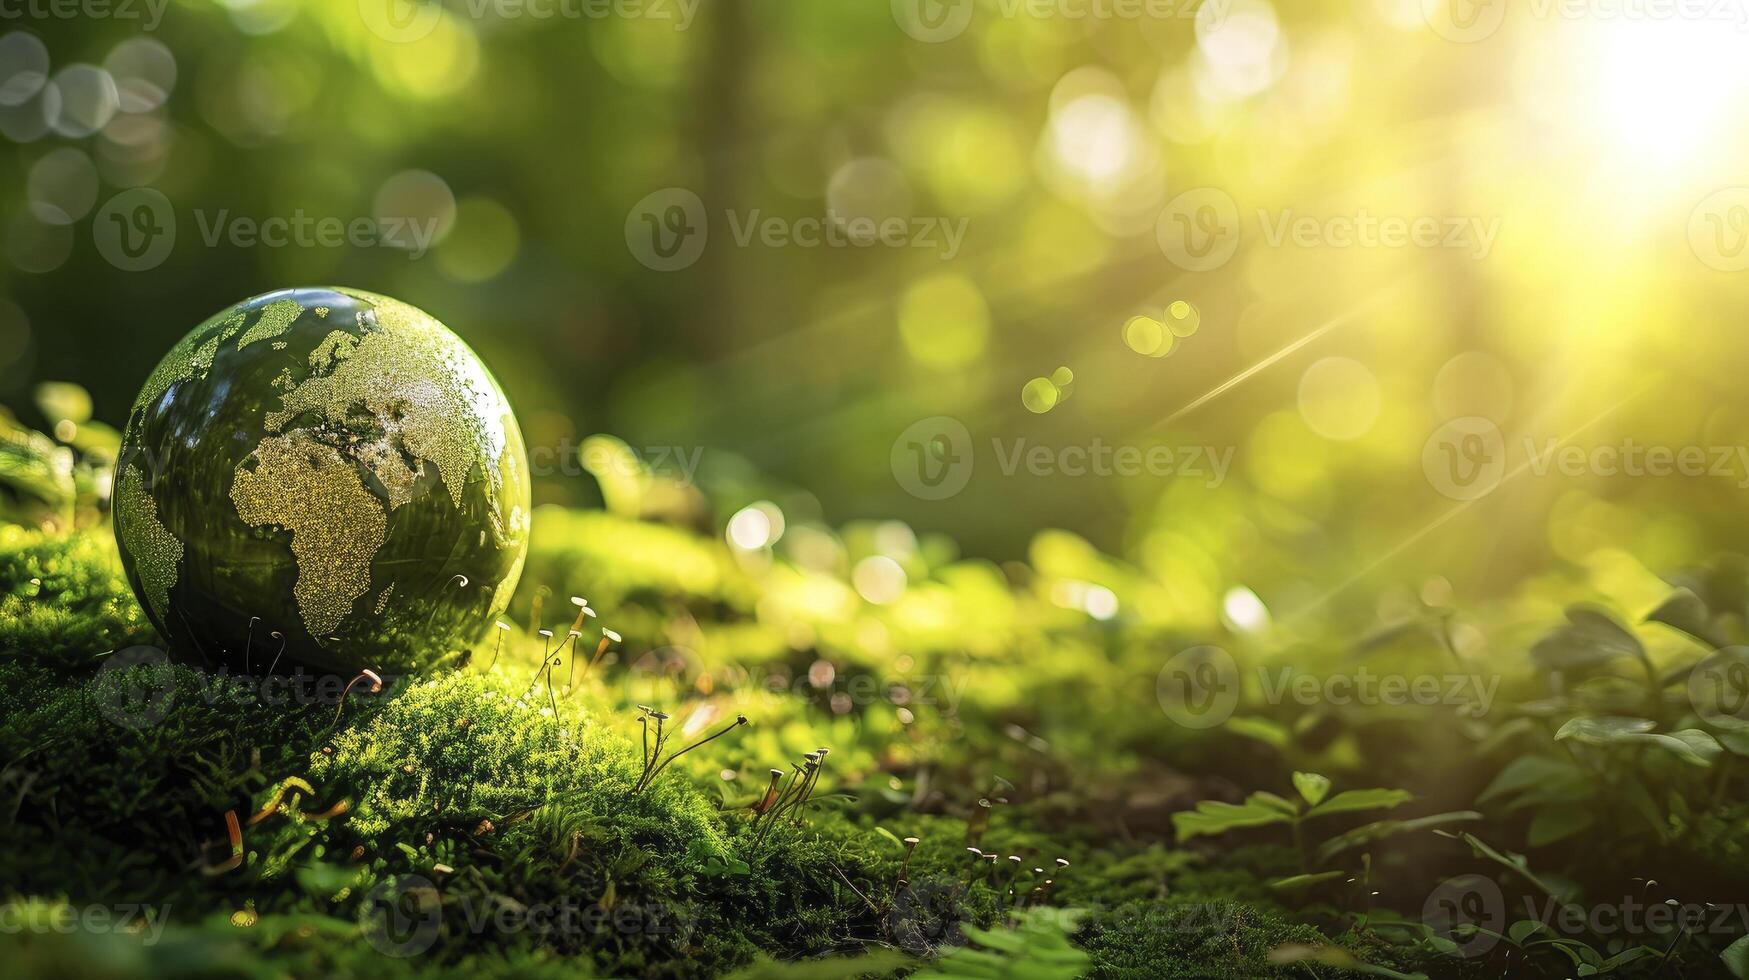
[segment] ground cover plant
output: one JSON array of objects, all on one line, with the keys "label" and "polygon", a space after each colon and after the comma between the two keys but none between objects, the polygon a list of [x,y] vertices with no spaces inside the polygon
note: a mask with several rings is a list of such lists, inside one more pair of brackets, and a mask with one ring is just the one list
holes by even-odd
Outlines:
[{"label": "ground cover plant", "polygon": [[[720,538],[610,510],[541,509],[526,584],[506,621],[456,669],[409,676],[253,675],[200,668],[165,658],[123,578],[98,499],[74,495],[83,519],[14,522],[0,531],[0,716],[5,960],[29,975],[177,976],[382,975],[1127,977],[1745,975],[1746,787],[1740,640],[1749,575],[1740,559],[1612,584],[1578,572],[1540,583],[1541,632],[1476,649],[1503,610],[1427,601],[1308,655],[1229,627],[1183,628],[1140,612],[1106,619],[1052,601],[1066,584],[1111,590],[1121,609],[1144,609],[1135,572],[1056,531],[1039,542],[1034,566],[997,568],[884,526],[810,530],[841,550],[824,564],[779,548],[748,564]],[[1307,677],[1359,685],[1388,662],[1424,666],[1429,699],[1282,696]],[[843,576],[866,551],[903,565],[911,587],[899,604],[870,603]]]}]

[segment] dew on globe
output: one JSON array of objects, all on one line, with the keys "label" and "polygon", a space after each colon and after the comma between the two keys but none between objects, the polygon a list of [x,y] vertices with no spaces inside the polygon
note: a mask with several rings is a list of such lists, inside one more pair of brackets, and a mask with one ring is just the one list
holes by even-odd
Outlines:
[{"label": "dew on globe", "polygon": [[479,638],[508,605],[526,559],[530,517],[529,475],[521,432],[500,387],[467,345],[431,316],[398,300],[351,289],[300,287],[242,301],[198,326],[171,350],[146,381],[126,426],[114,497],[115,532],[129,579],[152,621],[181,657],[250,674],[295,667],[336,672],[413,670],[451,661]]}]

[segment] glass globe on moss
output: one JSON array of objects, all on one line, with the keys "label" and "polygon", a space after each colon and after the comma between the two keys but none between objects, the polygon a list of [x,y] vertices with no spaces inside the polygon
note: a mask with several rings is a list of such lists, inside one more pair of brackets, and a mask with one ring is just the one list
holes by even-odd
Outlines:
[{"label": "glass globe on moss", "polygon": [[234,671],[406,672],[452,662],[480,638],[507,606],[526,559],[530,518],[529,470],[522,435],[501,388],[466,344],[430,315],[392,298],[342,288],[298,288],[250,298],[208,319],[177,344],[149,377],[128,419],[114,486],[115,531],[130,582],[156,627],[184,660]]}]

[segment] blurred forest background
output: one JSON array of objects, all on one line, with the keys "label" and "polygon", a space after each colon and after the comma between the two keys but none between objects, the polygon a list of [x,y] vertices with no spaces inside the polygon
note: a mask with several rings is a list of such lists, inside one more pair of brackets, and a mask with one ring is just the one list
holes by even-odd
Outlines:
[{"label": "blurred forest background", "polygon": [[[474,345],[507,387],[537,454],[611,433],[659,471],[696,454],[699,493],[647,479],[615,505],[718,529],[750,502],[767,500],[788,526],[896,518],[939,547],[1000,559],[1026,557],[1039,528],[1066,528],[1165,584],[1152,601],[1253,621],[1377,602],[1375,585],[1441,575],[1439,589],[1483,595],[1548,562],[1660,571],[1749,541],[1743,510],[1749,411],[1743,380],[1749,33],[1709,17],[1599,17],[1515,8],[1495,30],[1423,1],[1103,0],[626,0],[622,3],[354,0],[141,3],[15,6],[0,25],[0,397],[26,415],[37,381],[72,380],[93,392],[96,417],[119,426],[151,365],[194,324],[241,298],[295,284],[344,284],[394,295],[434,313]],[[1231,471],[1099,477],[1003,468],[1018,439],[1028,447],[1208,447]],[[977,462],[963,491],[938,501],[908,493],[895,472],[895,442],[913,423],[942,415],[966,425]],[[1668,476],[1543,470],[1525,449],[1559,443],[1701,449],[1710,472]],[[148,269],[123,269],[99,246],[116,194],[154,188],[174,213],[174,246]],[[1441,486],[1441,426],[1471,417],[1498,425],[1505,456],[1495,490],[1471,502]],[[209,230],[295,218],[379,221],[377,241],[269,246]],[[602,481],[554,463],[536,489],[540,503],[600,502]],[[1361,244],[1341,229],[1372,219],[1432,222],[1438,242]],[[709,229],[672,269],[640,236],[699,224]],[[903,219],[903,244],[855,238],[856,219]],[[1183,227],[1214,235],[1213,255],[1172,246]],[[806,221],[823,219],[845,246],[811,245]],[[1135,317],[1201,322],[1176,340]],[[673,226],[676,190],[703,205]],[[770,519],[742,532],[762,545],[778,531]],[[775,237],[741,232],[771,217],[785,229]]]}]

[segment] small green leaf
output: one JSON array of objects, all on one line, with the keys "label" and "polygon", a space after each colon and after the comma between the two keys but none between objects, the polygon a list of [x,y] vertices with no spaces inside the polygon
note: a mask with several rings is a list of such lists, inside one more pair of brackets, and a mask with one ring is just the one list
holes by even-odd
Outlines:
[{"label": "small green leaf", "polygon": [[1325,776],[1315,773],[1295,771],[1292,775],[1293,784],[1308,805],[1315,807],[1324,800],[1331,786],[1330,780]]},{"label": "small green leaf", "polygon": [[1435,833],[1461,840],[1470,846],[1476,856],[1486,858],[1517,873],[1540,890],[1558,901],[1567,901],[1575,890],[1564,882],[1557,882],[1551,877],[1541,877],[1530,871],[1527,861],[1523,855],[1496,849],[1471,833],[1461,831],[1454,833],[1436,830]]},{"label": "small green leaf", "polygon": [[1705,602],[1696,593],[1685,587],[1679,587],[1667,596],[1660,605],[1645,617],[1645,622],[1662,624],[1683,632],[1709,646],[1716,648],[1723,645],[1721,638],[1713,625],[1712,615]]},{"label": "small green leaf", "polygon": [[1737,980],[1749,980],[1749,934],[1736,940],[1724,949],[1720,956],[1730,974]]},{"label": "small green leaf", "polygon": [[1376,788],[1344,791],[1307,811],[1305,816],[1309,817],[1376,809],[1393,808],[1412,799],[1414,795],[1405,790]]},{"label": "small green leaf", "polygon": [[1453,823],[1481,820],[1483,815],[1475,811],[1455,811],[1406,820],[1391,819],[1372,822],[1327,840],[1318,850],[1319,862],[1327,861],[1339,853],[1361,845],[1395,835],[1428,829]]},{"label": "small green leaf", "polygon": [[1528,937],[1542,931],[1548,930],[1549,926],[1544,922],[1537,919],[1523,919],[1513,923],[1507,930],[1507,936],[1514,945],[1522,945]]},{"label": "small green leaf", "polygon": [[1270,881],[1267,887],[1277,890],[1296,890],[1306,888],[1320,883],[1342,878],[1348,875],[1347,871],[1338,870],[1332,871],[1295,875]]},{"label": "small green leaf", "polygon": [[1734,731],[1721,732],[1717,737],[1722,746],[1734,755],[1743,756],[1749,756],[1749,730],[1732,730]]},{"label": "small green leaf", "polygon": [[1527,832],[1527,842],[1534,847],[1544,846],[1572,836],[1589,828],[1594,823],[1594,812],[1588,808],[1576,806],[1561,806],[1540,809],[1533,818]]},{"label": "small green leaf", "polygon": [[1552,789],[1560,796],[1572,796],[1594,777],[1571,761],[1536,755],[1520,756],[1506,765],[1475,801],[1479,804],[1535,791]]},{"label": "small green leaf", "polygon": [[1255,793],[1251,800],[1239,805],[1213,801],[1202,801],[1194,811],[1181,811],[1172,815],[1173,824],[1179,841],[1186,841],[1197,836],[1221,834],[1233,829],[1290,822],[1292,814],[1257,803]]},{"label": "small green leaf", "polygon": [[1224,723],[1223,729],[1228,732],[1256,739],[1279,749],[1285,749],[1291,740],[1291,734],[1285,726],[1265,718],[1255,717],[1235,716]]},{"label": "small green leaf", "polygon": [[1288,816],[1293,817],[1299,815],[1300,807],[1291,801],[1273,793],[1265,791],[1258,791],[1251,794],[1247,799],[1247,803],[1259,805],[1278,811]]},{"label": "small green leaf", "polygon": [[1617,744],[1649,731],[1656,726],[1651,719],[1617,716],[1576,717],[1563,724],[1554,737],[1558,740],[1571,739],[1588,744],[1599,745]]},{"label": "small green leaf", "polygon": [[1655,724],[1648,719],[1612,716],[1595,718],[1580,717],[1568,720],[1555,735],[1557,740],[1570,739],[1594,745],[1652,744],[1668,750],[1687,762],[1702,767],[1710,766],[1723,749],[1716,738],[1700,729],[1686,729],[1669,733],[1651,732]]},{"label": "small green leaf", "polygon": [[1718,740],[1707,732],[1697,729],[1685,729],[1669,733],[1654,733],[1643,735],[1641,739],[1671,751],[1684,761],[1702,767],[1710,767],[1723,749]]},{"label": "small green leaf", "polygon": [[1624,657],[1646,660],[1644,648],[1635,636],[1605,611],[1592,606],[1576,605],[1565,610],[1569,622],[1552,630],[1534,645],[1531,651],[1531,658],[1545,669],[1560,671],[1590,669]]}]

